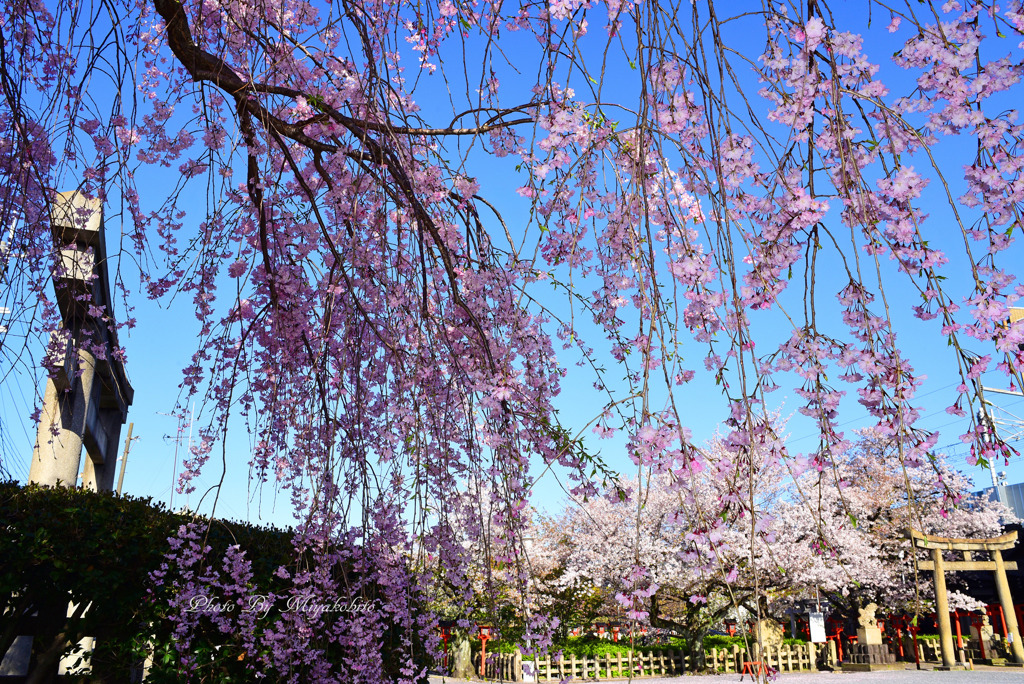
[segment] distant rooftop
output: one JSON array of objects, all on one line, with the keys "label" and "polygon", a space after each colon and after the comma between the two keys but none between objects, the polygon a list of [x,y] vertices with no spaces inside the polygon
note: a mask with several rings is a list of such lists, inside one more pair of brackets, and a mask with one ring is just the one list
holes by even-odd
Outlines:
[{"label": "distant rooftop", "polygon": [[998,500],[1008,507],[1018,518],[1024,519],[1024,483],[1019,483],[1010,485],[991,486],[983,489],[978,493],[986,496],[991,500]]}]

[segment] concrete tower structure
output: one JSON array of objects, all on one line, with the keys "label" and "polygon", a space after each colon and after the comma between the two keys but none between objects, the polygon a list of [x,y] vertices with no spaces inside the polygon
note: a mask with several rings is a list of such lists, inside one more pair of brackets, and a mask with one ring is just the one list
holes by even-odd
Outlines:
[{"label": "concrete tower structure", "polygon": [[60,257],[54,283],[63,325],[51,336],[51,362],[57,348],[56,366],[48,377],[29,477],[30,482],[48,485],[77,486],[83,446],[88,454],[81,484],[97,491],[111,491],[113,487],[121,428],[133,399],[133,390],[127,379],[123,364],[113,355],[118,346],[112,311],[104,238],[104,226],[101,199],[88,197],[77,191],[56,193],[51,209],[51,231]]}]

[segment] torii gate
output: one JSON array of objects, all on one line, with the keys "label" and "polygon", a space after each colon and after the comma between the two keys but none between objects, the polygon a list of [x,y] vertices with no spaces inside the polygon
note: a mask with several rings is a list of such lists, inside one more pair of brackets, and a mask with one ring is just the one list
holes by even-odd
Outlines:
[{"label": "torii gate", "polygon": [[[123,364],[112,353],[117,347],[116,328],[104,318],[112,309],[103,232],[102,200],[88,197],[77,191],[56,193],[51,206],[51,228],[61,267],[53,278],[65,337],[64,357],[47,383],[28,481],[53,486],[62,485],[72,487],[77,485],[83,445],[88,453],[82,485],[97,491],[112,491],[121,428],[133,399],[133,390],[126,376]],[[98,344],[103,350],[103,354],[94,354]],[[105,313],[104,317],[97,316],[97,307]],[[82,344],[88,337],[90,345]]]},{"label": "torii gate", "polygon": [[[911,528],[909,534],[915,547],[931,550],[932,561],[916,561],[920,570],[932,570],[934,578],[936,599],[936,613],[938,618],[943,666],[951,669],[955,664],[945,572],[950,571],[993,571],[1000,602],[1002,606],[1007,628],[1007,640],[1016,663],[1024,663],[1024,652],[1006,574],[1006,570],[1017,570],[1016,562],[1003,562],[1002,551],[1012,549],[1017,541],[1017,532],[1013,531],[996,538],[984,539],[958,539],[928,535]],[[944,561],[942,551],[958,551],[964,554],[964,561]],[[986,552],[992,555],[990,561],[977,561],[971,557],[974,552]]]}]

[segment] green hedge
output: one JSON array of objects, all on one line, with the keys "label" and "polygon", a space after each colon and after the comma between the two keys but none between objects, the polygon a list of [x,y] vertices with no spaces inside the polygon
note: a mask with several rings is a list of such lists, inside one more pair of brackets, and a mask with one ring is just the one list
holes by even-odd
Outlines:
[{"label": "green hedge", "polygon": [[[561,650],[565,656],[574,655],[578,657],[603,657],[607,655],[614,656],[619,653],[626,655],[631,650],[628,638],[624,637],[618,642],[591,636],[571,637],[554,645],[553,651]],[[671,650],[680,651],[688,651],[688,645],[685,640],[674,636],[668,643],[658,644],[636,645],[631,649],[635,652],[648,653],[658,653]],[[744,642],[741,636],[709,635],[704,638],[703,644],[705,649],[720,648],[730,648],[734,645],[743,646]],[[488,641],[488,652],[512,652],[517,644],[511,641]],[[786,638],[783,644],[790,645],[805,644],[806,640]],[[473,644],[474,651],[479,650],[479,641],[474,639]]]},{"label": "green hedge", "polygon": [[[619,642],[614,642],[609,639],[603,639],[591,636],[572,637],[555,645],[554,650],[561,650],[565,656],[574,655],[578,657],[602,657],[606,655],[614,656],[620,653],[624,655],[628,654],[631,649],[628,637],[621,637]],[[677,638],[672,638],[667,644],[641,645],[634,643],[633,652],[652,653],[657,653],[670,650],[684,650],[686,646],[684,640]]]},{"label": "green hedge", "polygon": [[[36,634],[31,666],[58,662],[68,642],[74,644],[85,635],[97,637],[91,660],[94,681],[124,681],[130,668],[151,646],[156,652],[148,682],[180,682],[180,665],[174,645],[173,623],[167,617],[172,593],[173,569],[162,587],[155,587],[149,576],[165,562],[169,537],[194,518],[170,512],[146,499],[99,494],[80,489],[24,487],[9,482],[0,484],[0,636],[0,654],[5,653],[18,634]],[[252,584],[262,593],[285,593],[290,583],[274,574],[281,566],[295,567],[291,531],[216,520],[209,528],[206,540],[218,565],[229,545],[239,545],[252,565]],[[204,615],[195,633],[190,651],[200,666],[194,681],[226,683],[252,681],[251,657],[234,632],[224,633]],[[392,625],[383,636],[382,660],[388,673],[397,677],[407,658],[391,657],[407,633]],[[343,661],[346,654],[326,639],[320,640],[332,663]],[[258,625],[258,634],[268,627],[279,627],[280,612],[269,612]],[[66,617],[69,602],[91,606],[82,616]],[[418,666],[427,660],[420,644],[414,643]],[[366,601],[376,598],[373,584],[362,591]],[[288,672],[300,681],[309,680],[304,672]]]},{"label": "green hedge", "polygon": [[[748,636],[745,642],[743,637],[738,635],[734,636],[722,635],[706,635],[703,642],[705,649],[718,648],[730,648],[734,645],[743,647],[745,643],[749,643],[757,640]],[[808,643],[807,640],[800,638],[783,638],[783,645],[802,645]]]},{"label": "green hedge", "polygon": [[[22,488],[12,483],[0,484],[0,520],[4,520],[4,530],[0,537],[0,556],[5,559],[0,570],[0,652],[5,652],[18,633],[36,633],[34,658],[49,662],[60,657],[57,635],[65,630],[72,644],[84,635],[97,636],[97,648],[92,657],[94,673],[101,676],[126,668],[139,650],[140,624],[153,618],[148,592],[148,572],[160,565],[167,550],[166,539],[184,520],[140,499],[100,496],[81,490],[65,488]],[[92,606],[79,618],[64,619],[69,602]],[[37,610],[39,618],[29,618]]]}]

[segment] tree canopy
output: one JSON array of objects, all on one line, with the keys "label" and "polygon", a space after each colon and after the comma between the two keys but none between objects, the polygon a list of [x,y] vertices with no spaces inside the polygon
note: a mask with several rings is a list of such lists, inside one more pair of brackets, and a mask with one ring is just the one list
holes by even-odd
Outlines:
[{"label": "tree canopy", "polygon": [[[0,26],[0,217],[8,233],[2,259],[6,305],[28,328],[25,338],[3,333],[4,374],[58,323],[49,281],[59,258],[47,213],[54,191],[77,187],[122,215],[121,235],[108,238],[122,311],[89,310],[131,328],[131,309],[186,293],[202,328],[180,401],[200,400],[205,424],[181,478],[184,489],[222,446],[228,427],[250,431],[253,478],[287,490],[300,512],[296,557],[320,559],[284,570],[296,589],[327,599],[360,591],[327,569],[354,562],[392,603],[377,604],[390,623],[431,631],[433,621],[402,598],[428,555],[455,569],[468,562],[448,519],[470,482],[495,502],[506,562],[515,565],[535,478],[549,466],[570,475],[572,496],[591,499],[616,473],[597,454],[602,436],[628,455],[638,478],[725,466],[749,480],[727,495],[757,528],[754,456],[797,477],[806,469],[832,476],[852,441],[841,429],[840,410],[867,411],[878,437],[894,445],[893,470],[928,466],[939,435],[920,427],[920,352],[945,353],[948,412],[964,419],[959,434],[983,464],[1013,454],[976,419],[982,372],[997,371],[1004,386],[1020,388],[1024,323],[1010,324],[1008,309],[1024,292],[1015,271],[1024,187],[1019,114],[1024,18],[1021,2],[709,3],[567,0],[545,2],[321,0],[6,0]],[[321,638],[356,653],[375,636],[369,619],[340,632],[318,633],[316,615],[299,614],[255,668],[281,673],[324,652],[309,643]],[[813,447],[794,454],[769,419],[779,386],[791,389],[817,437]],[[321,681],[376,681],[384,670],[353,655],[351,661],[310,665]],[[712,460],[690,437],[697,406],[719,415],[722,454]],[[600,396],[593,420],[567,423],[557,411],[560,394]],[[581,385],[567,367],[575,360],[593,375]]]}]

